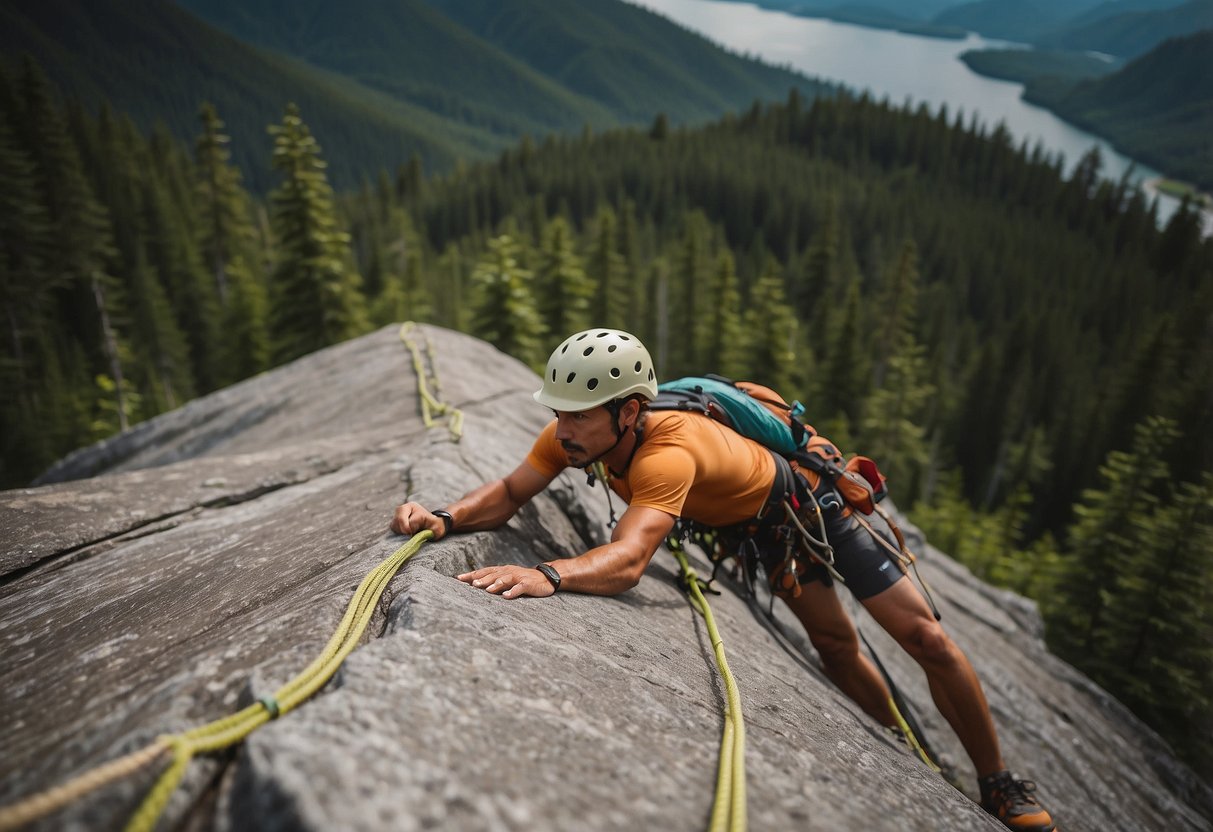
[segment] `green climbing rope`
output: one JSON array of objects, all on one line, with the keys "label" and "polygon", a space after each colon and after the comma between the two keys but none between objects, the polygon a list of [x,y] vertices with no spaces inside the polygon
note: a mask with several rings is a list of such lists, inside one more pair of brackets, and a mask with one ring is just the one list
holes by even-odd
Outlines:
[{"label": "green climbing rope", "polygon": [[432,427],[438,423],[438,417],[447,417],[447,426],[453,442],[458,442],[462,435],[463,414],[461,410],[440,400],[441,387],[435,371],[434,353],[432,344],[427,334],[422,331],[426,350],[426,357],[423,361],[420,347],[412,339],[413,331],[420,331],[420,327],[414,322],[410,321],[403,324],[399,332],[400,339],[410,351],[418,383],[418,390],[421,403],[423,422],[427,428]]},{"label": "green climbing rope", "polygon": [[680,542],[670,541],[671,552],[679,563],[683,580],[690,596],[692,605],[704,619],[726,691],[726,709],[720,749],[716,790],[709,827],[710,832],[744,832],[747,826],[745,759],[745,731],[739,689],[728,666],[722,641],[709,605],[701,590],[700,579],[690,566]]},{"label": "green climbing rope", "polygon": [[195,754],[220,750],[236,744],[261,725],[294,709],[326,684],[360,640],[388,583],[396,573],[434,534],[428,530],[414,536],[368,574],[357,589],[336,631],[318,658],[306,669],[273,694],[234,714],[180,734],[162,736],[145,748],[85,773],[65,784],[32,796],[15,804],[0,808],[0,830],[16,829],[40,818],[119,778],[131,775],[171,750],[174,759],[125,826],[128,832],[144,832],[153,829]]}]

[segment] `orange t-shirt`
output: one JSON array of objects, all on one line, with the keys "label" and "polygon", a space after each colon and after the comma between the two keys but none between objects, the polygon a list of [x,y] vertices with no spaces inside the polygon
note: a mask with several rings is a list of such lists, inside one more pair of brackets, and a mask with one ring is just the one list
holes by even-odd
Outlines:
[{"label": "orange t-shirt", "polygon": [[[610,476],[609,486],[632,506],[645,506],[711,526],[725,526],[754,518],[764,505],[774,481],[775,465],[768,449],[702,414],[673,411],[654,411],[647,414],[642,442],[623,477]],[[550,479],[569,466],[568,458],[555,436],[556,424],[553,420],[540,434],[526,460],[534,469]]]}]

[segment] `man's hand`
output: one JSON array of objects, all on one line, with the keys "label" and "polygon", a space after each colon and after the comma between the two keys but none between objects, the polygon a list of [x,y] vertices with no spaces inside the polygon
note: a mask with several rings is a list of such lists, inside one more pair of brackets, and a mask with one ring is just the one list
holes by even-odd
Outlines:
[{"label": "man's hand", "polygon": [[483,568],[458,575],[458,579],[494,594],[498,594],[510,599],[527,596],[546,597],[554,594],[555,590],[548,578],[536,568],[513,565],[502,565]]},{"label": "man's hand", "polygon": [[442,518],[436,516],[418,503],[410,502],[397,507],[389,527],[394,533],[411,535],[427,529],[431,530],[434,534],[434,539],[438,540],[445,536],[446,526]]}]

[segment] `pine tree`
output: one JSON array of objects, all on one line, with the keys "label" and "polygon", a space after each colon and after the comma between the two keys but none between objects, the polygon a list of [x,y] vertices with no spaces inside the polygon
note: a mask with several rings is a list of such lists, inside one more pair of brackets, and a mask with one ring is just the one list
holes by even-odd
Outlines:
[{"label": "pine tree", "polygon": [[131,341],[135,350],[143,356],[142,368],[146,378],[143,385],[142,401],[147,415],[153,415],[176,407],[194,395],[187,343],[177,324],[164,291],[140,247],[135,264],[129,276],[129,310]]},{"label": "pine tree", "polygon": [[927,404],[936,391],[927,381],[925,350],[911,339],[907,339],[902,348],[889,360],[883,386],[872,392],[865,402],[862,420],[862,439],[866,453],[879,460],[885,475],[899,477],[911,493],[916,493],[917,477],[927,460],[927,446],[923,421]]},{"label": "pine tree", "polygon": [[[1213,611],[1208,607],[1209,583],[1213,578],[1213,475],[1206,473],[1199,484],[1185,483],[1172,489],[1151,515],[1135,517],[1140,530],[1138,547],[1118,565],[1102,618],[1104,624],[1095,641],[1096,665],[1102,672],[1098,680],[1152,724],[1165,726],[1169,735],[1183,737],[1199,715],[1206,724],[1213,715]],[[1205,744],[1193,738],[1193,747]]]},{"label": "pine tree", "polygon": [[1094,650],[1107,623],[1106,608],[1119,570],[1130,568],[1138,551],[1148,544],[1144,519],[1152,516],[1158,504],[1161,485],[1169,479],[1169,471],[1162,461],[1166,448],[1177,436],[1175,425],[1169,420],[1151,417],[1137,427],[1130,451],[1112,451],[1100,471],[1104,487],[1083,491],[1082,502],[1074,508],[1076,520],[1068,532],[1069,558],[1046,612],[1054,644],[1062,656],[1080,662]]},{"label": "pine tree", "polygon": [[224,133],[224,124],[210,103],[203,103],[199,115],[203,131],[196,141],[197,207],[202,219],[201,249],[204,261],[213,276],[216,293],[222,306],[226,306],[229,299],[229,270],[233,267],[247,269],[255,265],[250,256],[255,236],[248,197],[241,186],[239,170],[230,164],[229,136]]},{"label": "pine tree", "polygon": [[696,335],[702,332],[701,317],[707,311],[703,301],[704,290],[710,283],[710,247],[711,229],[705,216],[698,210],[687,215],[685,224],[669,274],[669,372],[673,376],[702,372],[703,356]]},{"label": "pine tree", "polygon": [[574,248],[574,243],[567,221],[558,216],[547,224],[543,234],[535,279],[537,306],[547,331],[555,337],[563,337],[589,327],[591,302],[595,295],[595,287],[587,275]]},{"label": "pine tree", "polygon": [[301,118],[297,106],[288,105],[282,124],[269,129],[275,140],[273,166],[284,178],[272,195],[274,232],[278,243],[278,259],[272,279],[271,342],[275,362],[285,362],[359,334],[367,329],[365,302],[360,291],[360,279],[349,263],[349,235],[339,228],[319,146]]},{"label": "pine tree", "polygon": [[876,301],[877,318],[875,331],[878,335],[876,356],[873,371],[873,386],[878,388],[883,385],[885,372],[893,355],[902,349],[908,336],[912,337],[917,310],[918,282],[917,247],[911,239],[903,244],[896,266],[889,275]]},{"label": "pine tree", "polygon": [[706,316],[708,324],[705,342],[708,346],[704,364],[715,372],[730,378],[739,378],[745,370],[742,364],[745,346],[743,336],[740,297],[732,253],[726,250],[719,255],[712,285],[709,306],[710,314]]},{"label": "pine tree", "polygon": [[617,222],[614,212],[606,205],[599,209],[594,225],[595,229],[586,264],[586,272],[595,290],[591,319],[595,325],[626,329],[626,316],[630,305],[629,288],[624,262],[617,250]]},{"label": "pine tree", "polygon": [[99,395],[114,397],[113,410],[116,429],[125,430],[129,425],[128,416],[135,409],[125,400],[129,385],[125,382],[122,359],[127,353],[121,334],[114,325],[115,312],[121,307],[120,286],[107,268],[114,252],[108,213],[97,201],[83,171],[80,156],[52,102],[49,85],[39,68],[28,59],[22,69],[22,95],[25,113],[22,122],[26,149],[33,153],[43,205],[47,206],[53,243],[45,272],[52,277],[47,289],[63,287],[71,292],[71,318],[65,323],[83,335],[88,345],[97,348],[102,365],[114,381],[108,389],[99,388]]},{"label": "pine tree", "polygon": [[49,226],[45,209],[38,196],[33,163],[18,143],[0,114],[0,209],[0,306],[4,311],[4,338],[0,342],[1,378],[12,399],[19,403],[26,397],[28,381],[37,373],[37,356],[33,348],[38,330],[51,324],[51,296],[48,276],[45,272],[45,260],[49,243]]},{"label": "pine tree", "polygon": [[743,362],[746,376],[788,396],[793,389],[797,371],[797,356],[795,351],[797,324],[787,300],[779,263],[772,258],[751,292],[750,304],[744,315],[743,340],[745,346]]},{"label": "pine tree", "polygon": [[434,304],[424,280],[423,249],[421,237],[415,230],[407,213],[397,207],[389,207],[384,218],[384,230],[386,245],[382,252],[382,286],[379,296],[372,301],[371,321],[378,326],[408,320],[421,321],[430,320],[433,316]]},{"label": "pine tree", "polygon": [[222,314],[224,338],[221,346],[220,355],[225,378],[231,383],[257,374],[270,366],[271,347],[267,323],[269,313],[266,289],[258,278],[252,274],[241,258],[228,264],[225,271],[228,285],[227,302]]},{"label": "pine tree", "polygon": [[543,350],[543,341],[546,331],[536,307],[531,285],[531,274],[519,266],[516,243],[507,235],[490,240],[488,250],[471,277],[478,294],[473,308],[472,333],[534,368],[541,367],[546,355]]},{"label": "pine tree", "polygon": [[[861,297],[858,283],[853,281],[848,288],[847,299],[824,361],[819,367],[820,371],[814,380],[812,400],[814,413],[829,417],[841,417],[854,427],[860,417],[864,396],[868,389],[869,370],[868,355],[861,337]],[[814,415],[817,420],[823,417]]]}]

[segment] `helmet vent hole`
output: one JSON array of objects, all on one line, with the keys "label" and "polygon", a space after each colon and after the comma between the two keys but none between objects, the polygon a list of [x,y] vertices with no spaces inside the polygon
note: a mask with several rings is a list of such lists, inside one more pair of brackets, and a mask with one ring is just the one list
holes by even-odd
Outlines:
[{"label": "helmet vent hole", "polygon": [[616,351],[618,347],[619,346],[615,344],[611,344],[608,348],[608,353],[612,353]]},{"label": "helmet vent hole", "polygon": [[575,339],[578,341],[584,340],[587,336],[588,338],[589,333],[588,332],[582,334]]},{"label": "helmet vent hole", "polygon": [[650,381],[654,380],[654,373],[652,369],[650,369],[648,373],[648,380]]},{"label": "helmet vent hole", "polygon": [[567,342],[561,349],[561,353],[562,355],[566,353],[568,349],[569,345]]},{"label": "helmet vent hole", "polygon": [[554,367],[551,374],[553,383],[556,382],[556,370]]},{"label": "helmet vent hole", "polygon": [[576,372],[570,372],[567,377],[565,384],[572,383],[576,375]]},{"label": "helmet vent hole", "polygon": [[609,336],[611,333],[608,331],[603,331],[598,333],[597,333],[596,337],[601,338]]},{"label": "helmet vent hole", "polygon": [[634,371],[639,374],[642,370],[642,363],[639,361],[637,361],[634,366]]},{"label": "helmet vent hole", "polygon": [[609,371],[612,378],[619,378],[621,374],[620,370],[617,368],[613,368]]},{"label": "helmet vent hole", "polygon": [[598,378],[591,378],[587,383],[588,390],[593,391],[598,385]]},{"label": "helmet vent hole", "polygon": [[592,346],[588,346],[583,352],[583,356],[588,356],[594,351],[594,347]]},{"label": "helmet vent hole", "polygon": [[627,341],[631,340],[629,336],[620,334],[622,335],[619,336],[621,340],[626,341]]}]

